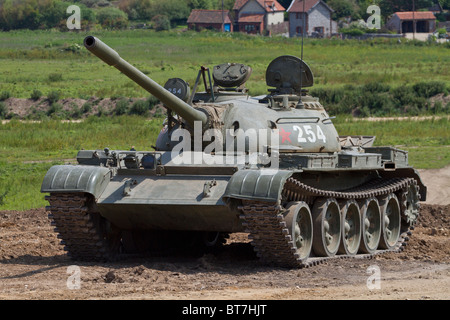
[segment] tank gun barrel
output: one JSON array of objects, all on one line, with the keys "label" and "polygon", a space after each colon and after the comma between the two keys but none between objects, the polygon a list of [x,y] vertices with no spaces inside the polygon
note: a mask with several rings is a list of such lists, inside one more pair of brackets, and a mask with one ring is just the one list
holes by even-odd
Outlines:
[{"label": "tank gun barrel", "polygon": [[116,68],[151,94],[157,98],[169,108],[171,109],[193,126],[194,121],[201,121],[204,126],[208,120],[206,114],[200,111],[195,109],[154,81],[148,77],[139,70],[123,59],[122,59],[118,53],[100,40],[93,36],[87,36],[84,40],[84,46],[92,53],[109,65]]}]

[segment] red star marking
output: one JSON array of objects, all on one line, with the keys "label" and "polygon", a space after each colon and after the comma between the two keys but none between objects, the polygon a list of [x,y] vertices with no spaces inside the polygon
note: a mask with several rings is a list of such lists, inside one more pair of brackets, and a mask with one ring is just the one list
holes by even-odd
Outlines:
[{"label": "red star marking", "polygon": [[287,140],[290,142],[291,142],[290,137],[289,139],[289,135],[292,133],[290,132],[283,131],[285,130],[281,128],[281,131],[278,133],[281,135],[282,139],[282,143],[284,143],[286,139]]}]

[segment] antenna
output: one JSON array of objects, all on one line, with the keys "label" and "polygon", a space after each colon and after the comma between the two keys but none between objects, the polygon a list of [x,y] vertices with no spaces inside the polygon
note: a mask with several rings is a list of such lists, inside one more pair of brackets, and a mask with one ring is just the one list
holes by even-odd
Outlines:
[{"label": "antenna", "polygon": [[303,51],[304,43],[305,25],[306,15],[305,8],[305,4],[306,0],[303,0],[303,15],[302,24],[303,24],[302,28],[302,32],[301,51],[301,55],[300,74],[300,98],[296,108],[304,108],[304,106],[302,100],[303,72]]}]

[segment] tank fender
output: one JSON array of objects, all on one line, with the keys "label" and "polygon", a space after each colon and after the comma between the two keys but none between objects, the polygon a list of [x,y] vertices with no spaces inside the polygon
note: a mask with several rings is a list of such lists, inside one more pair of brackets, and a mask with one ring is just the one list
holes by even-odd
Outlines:
[{"label": "tank fender", "polygon": [[282,190],[286,180],[295,172],[284,170],[262,169],[260,170],[240,170],[233,175],[230,180],[223,196],[223,200],[228,203],[233,199],[249,199],[270,202],[279,204]]},{"label": "tank fender", "polygon": [[111,172],[108,168],[95,166],[54,165],[49,169],[44,178],[41,188],[41,193],[48,193],[83,192],[91,194],[97,199],[102,194],[109,182],[111,177]]}]

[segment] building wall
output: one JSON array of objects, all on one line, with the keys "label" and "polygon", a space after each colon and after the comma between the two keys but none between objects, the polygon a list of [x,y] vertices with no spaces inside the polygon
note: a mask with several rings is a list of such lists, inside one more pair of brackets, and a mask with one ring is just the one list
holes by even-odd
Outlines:
[{"label": "building wall", "polygon": [[332,29],[331,18],[331,13],[321,2],[315,7],[313,8],[309,15],[308,32],[309,35],[316,30],[314,28],[323,28],[323,32],[324,36],[330,36],[332,32],[331,27]]},{"label": "building wall", "polygon": [[[298,28],[302,28],[303,26],[303,18],[304,14],[302,13],[289,13],[289,35],[290,37],[294,37],[301,36],[301,33],[298,32]],[[306,20],[305,22],[306,30],[307,28],[308,23]]]},{"label": "building wall", "polygon": [[396,15],[394,14],[392,18],[386,23],[386,28],[392,31],[397,31],[395,32],[401,33],[401,22],[400,18]]},{"label": "building wall", "polygon": [[242,7],[239,13],[239,17],[240,16],[243,14],[266,14],[266,13],[265,9],[260,6],[256,1],[249,1]]},{"label": "building wall", "polygon": [[[307,35],[311,35],[314,32],[315,28],[322,27],[324,36],[329,36],[333,33],[337,33],[337,23],[333,23],[331,19],[331,13],[325,5],[320,3],[310,11],[306,20],[306,31]],[[303,13],[289,13],[289,36],[292,37],[301,36],[298,31],[303,25]]]},{"label": "building wall", "polygon": [[266,22],[265,20],[266,26],[269,26],[273,24],[275,25],[284,22],[284,12],[269,12],[271,13],[266,13]]},{"label": "building wall", "polygon": [[[413,24],[413,20],[401,20],[395,13],[390,20],[386,23],[386,27],[390,30],[399,33],[403,33],[408,32],[412,33],[414,29]],[[419,19],[414,22],[416,22],[416,30],[419,34],[421,32],[430,33],[436,31],[436,20],[419,20]]]},{"label": "building wall", "polygon": [[[222,23],[188,23],[188,29],[191,30],[200,31],[203,29],[214,29],[218,31],[221,31],[222,29]],[[227,24],[231,24],[230,27],[230,32],[233,32],[233,25],[230,23],[224,23]]]}]

